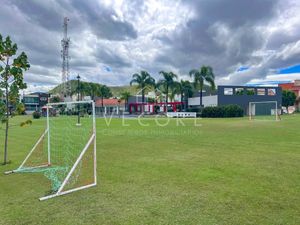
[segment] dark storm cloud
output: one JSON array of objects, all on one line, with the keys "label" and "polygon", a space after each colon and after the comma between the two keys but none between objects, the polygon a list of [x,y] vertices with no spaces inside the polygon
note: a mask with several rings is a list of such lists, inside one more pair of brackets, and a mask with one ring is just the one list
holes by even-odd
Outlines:
[{"label": "dark storm cloud", "polygon": [[185,73],[191,68],[198,67],[205,63],[213,66],[217,75],[223,75],[231,71],[233,66],[239,64],[244,64],[251,60],[251,54],[255,51],[261,48],[264,44],[264,38],[262,33],[257,30],[257,26],[267,22],[273,18],[276,14],[276,1],[271,0],[261,1],[262,0],[246,1],[235,0],[223,1],[220,0],[216,1],[184,1],[185,4],[189,4],[196,14],[196,16],[190,20],[184,25],[168,36],[161,36],[160,40],[166,44],[171,46],[167,52],[158,55],[157,61],[160,62],[170,63],[177,67],[180,67],[182,72]]},{"label": "dark storm cloud", "polygon": [[28,0],[24,1],[16,0],[11,0],[9,1],[5,1],[12,7],[16,7],[24,14],[25,14],[30,23],[49,29],[53,31],[57,31],[58,29],[57,25],[61,23],[61,19],[64,11],[60,4],[58,2],[50,0],[48,1],[44,1]]},{"label": "dark storm cloud", "polygon": [[[85,39],[82,32],[85,31],[94,33],[98,39],[102,40],[119,41],[132,39],[137,37],[137,33],[132,24],[118,17],[113,9],[103,5],[94,1],[72,1],[64,0],[58,1],[52,0],[46,1],[28,0],[24,1],[12,0],[4,0],[0,10],[0,22],[1,34],[5,36],[10,35],[13,41],[18,43],[19,51],[25,51],[27,54],[32,65],[30,73],[27,82],[35,82],[34,75],[45,77],[44,82],[50,84],[57,83],[57,81],[50,81],[47,77],[47,68],[53,68],[52,73],[59,77],[60,73],[61,59],[61,42],[63,29],[62,25],[63,17],[67,15],[70,19],[69,28],[69,35],[71,38],[71,47],[70,51],[71,57],[70,63],[71,67],[71,72],[77,69],[81,71],[85,69],[96,68],[98,63],[107,63],[111,65],[120,67],[125,66],[130,66],[130,64],[108,50],[99,54],[100,58],[86,57],[78,50]],[[43,67],[44,69],[35,69],[36,66]],[[38,82],[42,82],[42,77],[39,77]],[[76,47],[77,51],[73,51]]]},{"label": "dark storm cloud", "polygon": [[112,67],[120,68],[127,67],[131,66],[131,63],[126,59],[118,55],[118,53],[108,48],[99,46],[96,51],[95,56],[97,59],[99,61]]},{"label": "dark storm cloud", "polygon": [[79,0],[75,0],[71,2],[73,6],[77,11],[83,19],[85,21],[85,25],[90,27],[92,31],[96,34],[98,38],[104,39],[115,40],[119,41],[124,40],[133,39],[137,38],[137,33],[135,29],[132,24],[127,21],[122,21],[116,14],[113,9],[106,8],[102,5],[98,5],[94,0],[84,0],[86,1]]},{"label": "dark storm cloud", "polygon": [[71,17],[72,22],[77,25],[73,27],[74,31],[82,30],[88,26],[100,39],[119,40],[124,40],[138,37],[137,34],[132,24],[127,21],[121,21],[117,16],[113,9],[105,7],[105,6],[93,0],[77,0],[69,1],[65,0],[57,1],[52,0],[46,1],[28,0],[24,1],[14,0],[12,1],[6,1],[12,6],[16,6],[21,12],[25,14],[28,19],[32,24],[36,24],[55,32],[62,32],[62,27],[61,22],[63,17],[66,16]]},{"label": "dark storm cloud", "polygon": [[246,24],[255,24],[263,22],[268,22],[271,17],[273,17],[276,12],[278,0],[253,0],[249,1],[233,0],[218,0],[208,1],[210,0],[202,1],[187,0],[183,3],[189,4],[195,9],[197,10],[197,17],[199,20],[203,20],[208,24],[212,24],[216,21],[221,21],[235,28],[238,27],[243,26]]}]

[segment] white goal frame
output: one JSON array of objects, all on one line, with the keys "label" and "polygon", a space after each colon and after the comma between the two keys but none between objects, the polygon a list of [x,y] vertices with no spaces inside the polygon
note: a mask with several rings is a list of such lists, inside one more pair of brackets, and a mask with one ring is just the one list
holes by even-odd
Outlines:
[{"label": "white goal frame", "polygon": [[[80,190],[95,186],[97,185],[97,170],[96,147],[96,133],[95,110],[95,102],[91,100],[92,101],[75,101],[71,102],[47,103],[47,128],[35,144],[24,160],[17,169],[4,172],[7,174],[18,173],[19,171],[30,157],[39,144],[47,134],[48,141],[47,152],[48,156],[48,160],[47,164],[43,164],[28,168],[30,169],[46,167],[50,167],[51,165],[50,132],[51,132],[49,122],[49,110],[50,106],[58,105],[79,104],[92,104],[92,133],[88,141],[78,157],[70,170],[56,193],[46,196],[39,198],[40,201],[46,200],[52,198],[63,195],[68,194]],[[93,144],[93,163],[94,183],[86,185],[64,191],[63,190],[75,170],[85,154],[91,144]]]},{"label": "white goal frame", "polygon": [[254,104],[272,103],[275,103],[275,121],[279,121],[278,106],[278,102],[276,101],[263,101],[257,102],[257,101],[255,102],[249,102],[248,111],[249,116],[249,120],[253,120],[252,109],[251,105],[252,106]]}]

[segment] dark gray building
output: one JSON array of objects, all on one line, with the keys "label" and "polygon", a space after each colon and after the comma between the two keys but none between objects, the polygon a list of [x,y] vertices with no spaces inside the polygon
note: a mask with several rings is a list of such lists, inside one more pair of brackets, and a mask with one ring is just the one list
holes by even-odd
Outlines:
[{"label": "dark gray building", "polygon": [[23,98],[22,102],[24,103],[27,114],[28,113],[35,111],[40,111],[42,107],[46,105],[48,102],[49,94],[41,92],[35,92],[28,95],[24,95]]},{"label": "dark gray building", "polygon": [[242,86],[218,86],[218,106],[226,105],[231,104],[235,104],[241,106],[244,110],[244,112],[247,116],[249,112],[249,103],[252,102],[259,102],[276,101],[278,109],[282,109],[282,92],[281,87],[264,87]]}]

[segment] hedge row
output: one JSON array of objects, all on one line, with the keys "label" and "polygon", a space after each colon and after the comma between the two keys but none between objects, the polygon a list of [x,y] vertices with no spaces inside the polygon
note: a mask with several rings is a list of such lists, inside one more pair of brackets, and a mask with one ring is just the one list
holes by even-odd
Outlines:
[{"label": "hedge row", "polygon": [[227,105],[225,106],[221,106],[205,107],[202,111],[201,116],[207,118],[216,118],[233,117],[243,117],[244,113],[243,109],[240,106],[236,105]]}]

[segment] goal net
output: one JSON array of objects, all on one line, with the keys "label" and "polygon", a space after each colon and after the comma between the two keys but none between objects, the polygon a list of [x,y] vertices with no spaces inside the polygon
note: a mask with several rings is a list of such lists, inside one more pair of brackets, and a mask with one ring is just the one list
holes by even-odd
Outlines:
[{"label": "goal net", "polygon": [[279,113],[277,101],[266,101],[264,102],[250,102],[248,111],[250,120],[279,120]]},{"label": "goal net", "polygon": [[78,102],[73,102],[51,103],[47,104],[47,112],[45,112],[47,126],[44,132],[40,137],[19,168],[9,172],[39,172],[44,174],[50,181],[51,187],[48,195],[41,198],[43,200],[86,188],[91,187],[96,185],[96,140],[95,117],[95,111],[94,102],[90,101],[82,101]]}]

